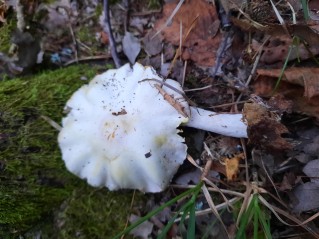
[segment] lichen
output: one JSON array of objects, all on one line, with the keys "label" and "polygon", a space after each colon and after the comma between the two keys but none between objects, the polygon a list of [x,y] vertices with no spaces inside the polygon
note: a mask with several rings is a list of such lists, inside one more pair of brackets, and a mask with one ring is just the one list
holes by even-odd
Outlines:
[{"label": "lichen", "polygon": [[30,76],[25,78],[2,81],[0,83],[0,203],[0,238],[13,238],[19,235],[33,235],[37,232],[41,233],[44,238],[74,238],[78,235],[82,238],[109,238],[123,229],[129,210],[132,193],[115,192],[111,193],[104,189],[98,189],[87,186],[85,182],[79,179],[67,171],[63,163],[57,143],[57,131],[40,116],[46,116],[59,123],[63,115],[63,108],[67,100],[75,90],[85,83],[80,78],[84,76],[89,79],[96,74],[97,69],[87,66],[80,65],[58,70],[42,73],[37,76]]}]

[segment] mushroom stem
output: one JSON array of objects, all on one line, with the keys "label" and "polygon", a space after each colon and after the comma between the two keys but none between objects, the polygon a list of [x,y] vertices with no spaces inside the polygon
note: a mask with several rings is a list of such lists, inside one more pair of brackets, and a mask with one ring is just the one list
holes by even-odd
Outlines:
[{"label": "mushroom stem", "polygon": [[242,114],[236,114],[218,113],[194,107],[190,107],[191,115],[190,120],[184,125],[186,126],[204,130],[224,135],[229,136],[240,138],[247,138],[247,125],[245,125],[242,119]]}]

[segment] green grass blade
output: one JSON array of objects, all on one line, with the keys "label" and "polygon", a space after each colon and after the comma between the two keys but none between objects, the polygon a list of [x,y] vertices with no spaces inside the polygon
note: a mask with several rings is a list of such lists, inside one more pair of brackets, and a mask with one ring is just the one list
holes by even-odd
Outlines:
[{"label": "green grass blade", "polygon": [[259,217],[261,213],[261,209],[259,205],[258,196],[256,195],[254,195],[254,211],[253,209],[254,219],[253,223],[254,225],[254,237],[252,238],[257,239],[259,238]]},{"label": "green grass blade", "polygon": [[302,7],[304,15],[304,19],[305,21],[309,20],[310,16],[309,18],[308,5],[308,0],[301,0]]},{"label": "green grass blade", "polygon": [[236,234],[236,239],[245,239],[246,237],[246,230],[248,225],[250,221],[252,216],[253,216],[254,204],[255,199],[256,201],[255,195],[254,195],[246,211],[242,214],[240,223],[239,228]]},{"label": "green grass blade", "polygon": [[192,200],[190,200],[180,208],[172,218],[171,218],[163,229],[161,233],[158,235],[157,239],[165,239],[166,237],[166,235],[169,230],[174,223],[177,217],[182,213],[181,222],[180,220],[180,225],[184,223],[185,219],[188,214],[190,210],[190,206],[192,205]]},{"label": "green grass blade", "polygon": [[254,227],[253,232],[254,236],[253,237],[254,239],[258,239],[259,230],[258,232],[259,225],[259,221],[258,216],[259,216],[258,209],[260,208],[254,208],[253,217],[253,225]]},{"label": "green grass blade", "polygon": [[188,203],[187,205],[185,204],[181,209],[177,211],[177,212],[168,222],[161,232],[158,236],[157,239],[165,239],[168,232],[174,223],[176,219],[182,211],[184,211],[186,215],[188,213],[185,211],[189,210],[187,209],[188,207]]},{"label": "green grass blade", "polygon": [[118,239],[122,236],[128,233],[135,228],[152,217],[157,214],[165,208],[170,206],[186,196],[187,196],[195,192],[199,192],[203,184],[203,182],[198,183],[195,187],[188,190],[172,199],[171,200],[150,212],[146,215],[135,222],[113,238],[114,239]]},{"label": "green grass blade", "polygon": [[195,210],[195,202],[190,206],[189,215],[188,226],[187,235],[187,239],[191,239],[195,238],[195,225],[196,221]]},{"label": "green grass blade", "polygon": [[285,60],[284,65],[278,78],[276,82],[276,84],[272,93],[273,95],[276,92],[279,86],[283,76],[288,64],[289,58],[292,52],[294,46],[290,46],[289,49],[288,54]]},{"label": "green grass blade", "polygon": [[261,211],[259,217],[260,224],[261,224],[266,238],[269,239],[271,239],[272,238],[270,230],[270,227],[269,220],[267,220],[267,216],[264,211]]}]

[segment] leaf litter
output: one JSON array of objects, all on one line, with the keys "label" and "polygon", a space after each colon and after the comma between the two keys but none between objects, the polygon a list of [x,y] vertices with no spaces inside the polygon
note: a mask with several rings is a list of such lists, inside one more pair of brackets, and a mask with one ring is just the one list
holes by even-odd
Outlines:
[{"label": "leaf litter", "polygon": [[[244,1],[223,2],[218,4],[203,0],[168,1],[158,10],[152,11],[144,4],[135,0],[128,6],[124,0],[111,6],[111,24],[118,50],[125,61],[132,63],[139,61],[152,65],[164,75],[176,79],[183,84],[188,96],[199,105],[219,111],[237,112],[243,111],[243,120],[247,122],[249,138],[246,142],[218,136],[204,132],[201,137],[190,129],[185,129],[184,135],[188,145],[200,145],[190,149],[189,156],[194,159],[185,163],[172,183],[172,187],[167,191],[149,198],[153,207],[138,208],[138,216],[129,213],[131,223],[144,214],[200,181],[205,165],[210,165],[206,178],[213,186],[209,189],[217,208],[226,201],[231,199],[231,195],[238,193],[244,194],[252,191],[269,192],[282,200],[280,205],[298,219],[307,218],[308,213],[316,213],[319,209],[318,199],[319,189],[318,181],[319,155],[319,115],[318,104],[319,100],[318,67],[315,57],[319,54],[318,36],[319,22],[315,15],[316,1],[309,1],[311,20],[304,21],[303,12],[299,5],[289,1],[295,12],[285,3],[274,1],[276,13],[271,4],[263,4],[259,1],[252,1],[250,10],[241,7]],[[34,29],[38,34],[31,36],[36,40],[42,35],[41,46],[45,59],[58,59],[50,64],[61,66],[81,61],[93,62],[99,64],[111,61],[109,45],[109,36],[103,30],[102,14],[98,10],[101,5],[96,1],[59,1],[37,4],[33,1],[34,5],[25,3],[30,15],[45,12],[45,16],[33,19],[42,25],[42,29]],[[228,226],[224,228],[213,213],[196,217],[197,235],[208,235],[212,238],[236,234],[236,218],[240,213],[230,210],[219,218]],[[143,224],[132,232],[134,236],[142,238],[155,237],[185,202],[185,198]],[[188,230],[186,221],[182,223],[174,222],[169,233],[172,238],[182,237]],[[221,5],[226,13],[231,13],[230,21],[233,25],[230,32],[221,31]],[[17,74],[23,76],[24,72],[15,73],[10,60],[1,56],[2,67],[0,69],[14,78]],[[5,25],[8,20],[8,8],[16,10],[13,2],[10,6],[0,2],[0,22]],[[196,214],[209,208],[206,198],[202,197],[196,198]],[[25,68],[21,60],[32,53],[22,54],[18,52],[17,67]],[[32,75],[38,66],[33,59],[28,66]],[[248,197],[242,202],[240,211],[245,211],[245,204],[249,209]],[[318,231],[319,223],[315,217],[312,225]],[[278,206],[278,201],[269,199],[269,203]],[[270,216],[275,225],[279,223],[275,216]],[[281,227],[271,226],[273,234]],[[249,189],[252,185],[258,184],[257,188]],[[47,68],[42,61],[39,66]],[[247,233],[253,229],[248,226]],[[222,191],[230,194],[221,195]],[[55,53],[58,58],[52,58]],[[251,82],[246,81],[250,76]]]}]

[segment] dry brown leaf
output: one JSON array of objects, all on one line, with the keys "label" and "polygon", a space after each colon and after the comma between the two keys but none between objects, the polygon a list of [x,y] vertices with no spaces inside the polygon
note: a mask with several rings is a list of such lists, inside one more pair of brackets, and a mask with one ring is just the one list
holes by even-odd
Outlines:
[{"label": "dry brown leaf", "polygon": [[[305,114],[306,116],[315,117],[319,123],[319,106],[318,104],[319,100],[319,96],[314,96],[310,99],[304,97],[305,93],[304,87],[296,84],[289,83],[283,79],[279,87],[276,92],[277,94],[281,94],[287,99],[292,101],[292,111],[295,112]],[[253,84],[254,92],[255,94],[267,97],[271,96],[278,78],[277,76],[273,77],[268,76],[264,75],[259,75]],[[270,71],[275,71],[274,69]]]},{"label": "dry brown leaf", "polygon": [[278,187],[280,191],[289,191],[294,188],[293,187],[295,184],[296,178],[295,173],[291,172],[286,172],[288,173],[285,173],[281,183],[280,183],[279,187]]},{"label": "dry brown leaf", "polygon": [[218,161],[213,161],[211,166],[211,170],[214,171],[215,171],[224,175],[226,175],[225,165],[222,164]]},{"label": "dry brown leaf", "polygon": [[225,161],[226,175],[228,181],[234,181],[237,177],[237,176],[239,169],[239,163],[243,158],[244,160],[244,154],[242,153],[240,153],[231,158],[227,158],[223,161]]},{"label": "dry brown leaf", "polygon": [[[299,38],[304,41],[311,46],[316,46],[319,40],[319,34],[317,34],[317,27],[303,24],[295,24],[285,25],[285,29],[281,24],[264,24],[264,25],[245,19],[239,19],[232,17],[231,19],[234,25],[245,31],[250,32],[262,32],[267,34],[275,38],[282,38],[286,39],[286,38],[291,40],[293,35]],[[269,15],[267,18],[269,19]]]},{"label": "dry brown leaf", "polygon": [[[289,36],[280,34],[276,32],[276,33],[263,48],[263,53],[260,59],[260,63],[269,64],[274,64],[280,62],[282,65],[286,60],[291,46],[293,46],[292,38]],[[301,42],[298,46],[294,46],[291,50],[289,58],[290,61],[298,58],[302,60],[311,58],[314,54],[315,55],[319,53],[319,49],[318,44],[313,44],[314,41],[319,41],[319,37],[314,33],[311,34],[306,32],[307,33],[301,32],[298,27],[298,34],[304,34],[309,35],[307,42],[311,42],[310,46],[308,46],[308,50]],[[254,51],[258,51],[262,44],[254,40],[253,39],[252,47]]]},{"label": "dry brown leaf", "polygon": [[5,2],[4,3],[0,3],[0,22],[5,23],[6,21],[5,16],[6,11],[7,13],[8,7]]},{"label": "dry brown leaf", "polygon": [[[283,80],[293,84],[296,84],[304,87],[304,96],[308,98],[309,99],[315,96],[319,96],[319,68],[299,68],[293,67],[284,71],[284,77],[281,79]],[[260,75],[279,78],[278,77],[280,76],[282,70],[280,69],[258,69],[256,74]]]},{"label": "dry brown leaf", "polygon": [[[163,29],[162,33],[166,41],[170,42],[176,46],[180,46],[180,26],[182,23],[182,39],[184,39],[194,20],[198,17],[196,24],[183,43],[183,47],[182,58],[185,60],[190,59],[202,66],[212,66],[215,62],[216,50],[218,48],[221,38],[221,34],[218,33],[220,23],[218,17],[215,7],[204,0],[191,0],[182,5],[173,19],[172,24]],[[163,17],[156,22],[155,26],[155,30],[160,30],[173,11],[177,4],[176,2],[164,4],[163,13]]]},{"label": "dry brown leaf", "polygon": [[283,112],[291,113],[292,111],[293,104],[292,100],[289,100],[285,98],[282,94],[276,94],[270,98],[267,103],[271,108],[276,109],[276,111],[280,114],[285,113]]}]

